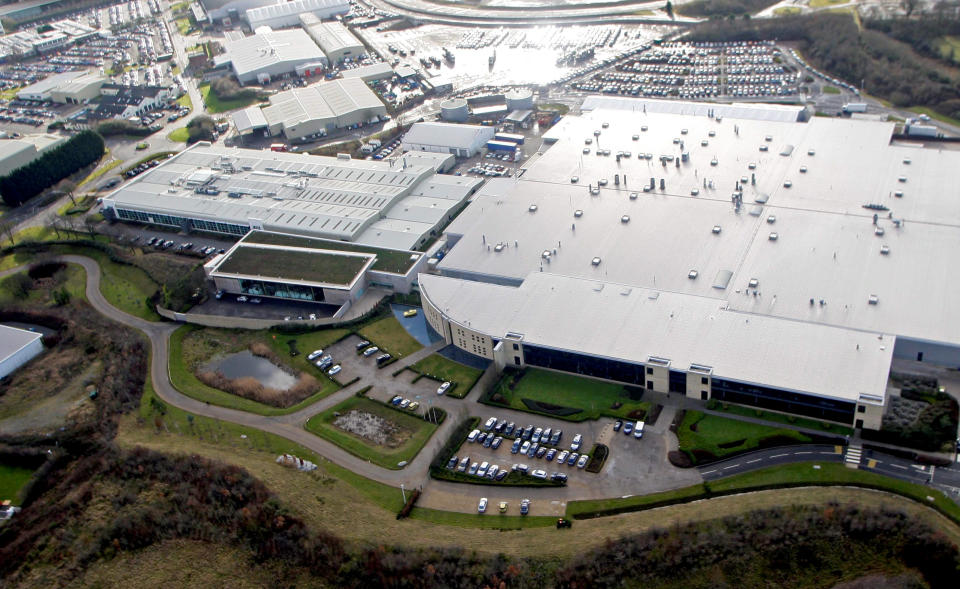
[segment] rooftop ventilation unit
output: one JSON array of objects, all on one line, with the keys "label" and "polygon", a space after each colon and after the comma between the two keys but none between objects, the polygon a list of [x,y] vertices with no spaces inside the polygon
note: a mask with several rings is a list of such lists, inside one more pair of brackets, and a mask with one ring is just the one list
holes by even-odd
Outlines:
[{"label": "rooftop ventilation unit", "polygon": [[632,200],[636,200],[638,197],[638,193],[636,192],[632,192],[629,194],[629,198]]},{"label": "rooftop ventilation unit", "polygon": [[778,239],[778,233],[776,232],[770,232],[768,236],[768,240],[771,241],[777,241]]},{"label": "rooftop ventilation unit", "polygon": [[908,165],[911,164],[911,160],[909,158],[905,158],[902,163]]},{"label": "rooftop ventilation unit", "polygon": [[703,140],[701,140],[701,146],[705,147],[709,145],[709,141],[705,139]]},{"label": "rooftop ventilation unit", "polygon": [[663,367],[666,367],[670,365],[671,360],[666,358],[659,357],[653,356],[649,356],[646,364],[650,364]]},{"label": "rooftop ventilation unit", "polygon": [[757,169],[756,168],[756,164],[755,162],[752,162],[748,163],[748,169],[753,170]]},{"label": "rooftop ventilation unit", "polygon": [[783,183],[784,188],[788,188],[792,187],[792,181],[788,180]]},{"label": "rooftop ventilation unit", "polygon": [[888,255],[890,252],[890,247],[886,245],[882,245],[880,249],[880,253],[883,255]]},{"label": "rooftop ventilation unit", "polygon": [[681,129],[681,134],[683,135],[687,135],[688,133],[688,129],[684,128],[685,129]]},{"label": "rooftop ventilation unit", "polygon": [[879,301],[879,299],[877,295],[870,294],[868,301],[870,305],[877,305]]},{"label": "rooftop ventilation unit", "polygon": [[717,166],[718,164],[718,160],[716,159],[712,159],[710,163],[711,166]]},{"label": "rooftop ventilation unit", "polygon": [[688,371],[703,374],[712,374],[712,367],[704,365],[695,364],[691,364]]},{"label": "rooftop ventilation unit", "polygon": [[601,258],[599,257],[595,257],[591,260],[591,264],[594,266],[599,266],[601,262]]},{"label": "rooftop ventilation unit", "polygon": [[710,130],[708,133],[708,136],[711,137],[715,137],[716,133],[714,130]]},{"label": "rooftop ventilation unit", "polygon": [[504,249],[504,245],[502,243],[498,243],[494,248],[495,253],[496,252],[500,252]]},{"label": "rooftop ventilation unit", "polygon": [[808,149],[807,154],[809,156],[814,156],[816,152],[815,151],[815,150],[811,148],[812,149]]},{"label": "rooftop ventilation unit", "polygon": [[579,209],[577,209],[576,211],[575,209],[574,216],[575,218],[579,218],[582,217],[583,213],[583,211]]},{"label": "rooftop ventilation unit", "polygon": [[719,225],[714,225],[712,229],[712,233],[715,234],[720,234],[721,232],[721,226]]},{"label": "rooftop ventilation unit", "polygon": [[774,215],[769,215],[767,218],[767,223],[770,224],[774,224],[776,221],[776,216]]},{"label": "rooftop ventilation unit", "polygon": [[756,288],[758,286],[759,282],[757,278],[751,278],[748,282],[748,287],[752,288]]},{"label": "rooftop ventilation unit", "polygon": [[548,259],[551,257],[551,253],[550,250],[544,250],[541,255],[542,258],[544,259]]},{"label": "rooftop ventilation unit", "polygon": [[900,176],[899,175],[898,180],[901,183],[905,183],[907,182],[907,178],[904,176]]},{"label": "rooftop ventilation unit", "polygon": [[878,236],[883,236],[885,232],[883,228],[881,227],[876,227],[874,231],[875,235]]},{"label": "rooftop ventilation unit", "polygon": [[539,207],[535,204],[531,204],[529,207],[529,212],[536,212],[538,208]]},{"label": "rooftop ventilation unit", "polygon": [[806,166],[801,166],[799,169],[800,173],[806,173],[808,170]]},{"label": "rooftop ventilation unit", "polygon": [[693,269],[688,272],[688,278],[692,280],[696,279],[698,277],[699,273],[697,270]]},{"label": "rooftop ventilation unit", "polygon": [[894,196],[898,198],[902,198],[904,194],[903,191],[899,190],[893,192]]},{"label": "rooftop ventilation unit", "polygon": [[766,144],[761,144],[759,147],[759,151],[763,152],[767,152],[769,148]]},{"label": "rooftop ventilation unit", "polygon": [[630,220],[630,219],[629,215],[623,215],[621,218],[621,223],[625,224],[629,222]]},{"label": "rooftop ventilation unit", "polygon": [[699,190],[698,188],[694,188],[692,189],[691,190],[691,196],[698,196],[699,192]]},{"label": "rooftop ventilation unit", "polygon": [[772,142],[773,138],[772,135],[766,135],[764,139],[767,142]]},{"label": "rooftop ventilation unit", "polygon": [[644,125],[641,127],[641,131],[646,132],[648,130],[648,126]]}]

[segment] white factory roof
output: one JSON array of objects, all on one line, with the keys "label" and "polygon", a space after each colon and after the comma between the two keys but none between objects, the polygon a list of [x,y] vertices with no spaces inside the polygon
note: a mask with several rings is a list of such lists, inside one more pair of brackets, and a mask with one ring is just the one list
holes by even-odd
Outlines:
[{"label": "white factory roof", "polygon": [[246,10],[245,14],[248,22],[257,23],[293,15],[323,11],[324,13],[349,12],[350,6],[348,0],[293,0],[286,2],[280,2],[270,5],[257,7]]},{"label": "white factory roof", "polygon": [[347,115],[358,110],[384,108],[383,104],[363,80],[355,78],[336,80],[318,83],[310,86],[283,91],[270,97],[271,106],[263,108],[263,113],[270,124],[282,123],[286,128],[308,120],[334,118]]},{"label": "white factory roof", "polygon": [[260,129],[269,125],[260,106],[252,106],[235,112],[231,115],[237,129],[240,134],[246,134],[256,129]]},{"label": "white factory roof", "polygon": [[324,61],[325,57],[320,49],[302,29],[287,30],[263,32],[237,40],[224,42],[225,54],[214,59],[218,65],[230,62],[239,78],[276,64],[289,63],[291,71],[295,64]]},{"label": "white factory roof", "polygon": [[[903,338],[960,345],[960,307],[951,302],[960,285],[952,253],[960,250],[960,186],[951,178],[960,167],[960,150],[891,142],[893,123],[819,118],[799,123],[654,113],[645,113],[633,109],[595,110],[580,117],[566,117],[550,131],[552,141],[519,179],[490,180],[446,231],[452,239],[461,238],[438,265],[443,274],[516,286],[541,273],[701,297],[754,317],[778,318],[813,327],[823,326],[890,334]],[[742,188],[742,206],[737,210],[731,196],[738,185]],[[608,183],[595,196],[589,192],[602,178]],[[608,334],[620,330],[617,322],[596,331]],[[610,149],[610,156],[596,156],[596,149]],[[638,159],[638,153],[652,153],[652,159]],[[653,177],[657,188],[644,193]],[[689,161],[675,164],[685,151]],[[617,162],[617,152],[631,152]],[[662,166],[660,156],[673,157]],[[864,208],[873,204],[889,210]]]},{"label": "white factory roof", "polygon": [[[479,182],[475,179],[450,176],[437,181],[433,167],[403,162],[402,158],[392,161],[350,160],[301,154],[214,147],[202,142],[171,158],[105,198],[104,206],[230,223],[245,226],[257,221],[265,230],[354,241],[370,226],[380,220],[390,221],[394,208],[401,215],[427,221],[440,219],[456,208]],[[403,234],[403,239],[380,240],[374,244],[411,250],[425,231],[416,234],[416,229],[432,230],[433,224],[410,221],[410,232],[391,227],[391,232]],[[426,203],[424,193],[441,184],[445,189]]]},{"label": "white factory roof", "polygon": [[320,46],[327,55],[343,51],[347,49],[363,51],[363,44],[344,25],[337,21],[323,22],[312,22],[316,19],[311,15],[301,15],[301,21],[309,34]]},{"label": "white factory roof", "polygon": [[414,123],[404,136],[402,141],[413,144],[431,145],[466,149],[474,145],[485,137],[493,138],[493,128],[476,125],[465,125],[453,123],[431,122]]},{"label": "white factory roof", "polygon": [[366,81],[376,80],[394,76],[393,68],[387,62],[380,62],[344,70],[342,70],[341,74],[343,78],[360,78]]},{"label": "white factory roof", "polygon": [[70,71],[52,75],[37,82],[22,88],[17,92],[18,96],[22,95],[24,96],[48,93],[85,75],[85,71]]},{"label": "white factory roof", "polygon": [[595,110],[622,110],[643,112],[649,114],[673,114],[699,116],[706,116],[711,111],[715,116],[764,121],[793,122],[800,121],[806,107],[789,104],[745,103],[726,104],[703,102],[694,102],[647,98],[633,98],[610,96],[593,95],[586,98],[581,108],[584,112]]},{"label": "white factory roof", "polygon": [[522,335],[524,343],[643,364],[651,356],[669,359],[671,368],[687,371],[692,364],[710,366],[715,376],[856,402],[861,393],[884,397],[895,338],[872,333],[768,317],[732,310],[721,300],[546,273],[534,273],[518,288],[420,274],[421,292],[450,319],[475,330],[501,337],[509,333]]},{"label": "white factory roof", "polygon": [[36,340],[42,338],[42,334],[0,324],[0,363]]}]

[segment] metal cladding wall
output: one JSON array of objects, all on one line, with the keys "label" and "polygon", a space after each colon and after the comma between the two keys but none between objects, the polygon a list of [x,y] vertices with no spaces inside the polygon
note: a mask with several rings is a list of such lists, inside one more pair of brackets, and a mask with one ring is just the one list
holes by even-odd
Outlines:
[{"label": "metal cladding wall", "polygon": [[470,114],[467,101],[463,99],[453,99],[441,102],[441,117],[443,121],[458,122],[466,122],[469,118]]}]

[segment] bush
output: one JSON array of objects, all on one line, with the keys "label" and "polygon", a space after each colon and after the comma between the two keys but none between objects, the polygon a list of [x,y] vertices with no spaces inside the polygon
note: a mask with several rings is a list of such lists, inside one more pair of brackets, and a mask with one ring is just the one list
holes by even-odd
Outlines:
[{"label": "bush", "polygon": [[403,519],[408,517],[420,495],[421,495],[421,491],[418,489],[414,489],[411,493],[402,509],[397,515],[397,519]]},{"label": "bush", "polygon": [[17,169],[0,179],[0,194],[7,205],[18,206],[65,178],[100,159],[103,155],[105,146],[101,136],[91,131],[83,131],[25,166]]},{"label": "bush", "polygon": [[593,473],[599,473],[603,466],[609,454],[609,448],[603,444],[595,444],[592,450],[589,461],[585,468],[586,471]]},{"label": "bush", "polygon": [[465,440],[470,431],[478,427],[480,419],[475,417],[462,420],[452,432],[444,445],[436,455],[431,463],[431,471],[436,468],[445,469],[446,465],[449,460],[459,449]]},{"label": "bush", "polygon": [[668,452],[668,459],[671,464],[679,468],[689,468],[694,466],[692,459],[683,451],[676,450]]},{"label": "bush", "polygon": [[97,133],[104,137],[112,136],[127,135],[137,137],[145,137],[154,133],[149,128],[123,119],[110,119],[99,123],[96,128]]},{"label": "bush", "polygon": [[571,416],[582,412],[581,409],[565,407],[537,401],[525,398],[521,398],[521,402],[526,406],[533,411],[544,413],[549,415],[566,416]]},{"label": "bush", "polygon": [[201,115],[193,118],[187,125],[188,137],[187,143],[191,144],[201,140],[206,141],[212,141],[214,137],[213,134],[215,130],[215,124],[212,118],[206,115]]}]

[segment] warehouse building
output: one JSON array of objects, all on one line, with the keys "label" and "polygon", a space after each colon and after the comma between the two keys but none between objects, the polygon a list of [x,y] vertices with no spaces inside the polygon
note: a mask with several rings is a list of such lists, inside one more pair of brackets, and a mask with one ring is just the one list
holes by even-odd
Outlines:
[{"label": "warehouse building", "polygon": [[245,14],[250,9],[278,4],[278,0],[200,0],[211,21],[221,21],[224,19],[229,19],[234,22],[238,22]]},{"label": "warehouse building", "polygon": [[480,179],[436,174],[452,155],[426,154],[384,162],[323,157],[302,154],[215,147],[203,141],[166,160],[104,198],[104,215],[112,219],[239,236],[253,229],[360,243],[368,246],[404,250],[414,249],[433,239],[480,184]]},{"label": "warehouse building", "polygon": [[250,9],[245,12],[245,18],[253,31],[262,26],[277,28],[299,26],[301,15],[310,15],[322,19],[330,19],[337,15],[347,14],[350,10],[350,3],[346,0],[294,0],[287,2],[282,2]]},{"label": "warehouse building", "polygon": [[0,177],[6,176],[15,170],[28,164],[50,150],[65,142],[66,138],[55,135],[45,134],[23,136],[17,139],[0,139]]},{"label": "warehouse building", "polygon": [[0,379],[5,378],[38,355],[43,351],[42,337],[40,333],[33,332],[0,324]]},{"label": "warehouse building", "polygon": [[367,85],[360,78],[329,81],[281,92],[270,97],[270,105],[262,109],[270,134],[276,136],[282,134],[291,141],[299,141],[321,136],[334,130],[377,121],[386,116],[386,107]]},{"label": "warehouse building", "polygon": [[448,153],[458,157],[472,157],[484,147],[486,143],[494,138],[495,128],[491,126],[467,125],[437,122],[415,123],[403,137],[402,146],[405,151],[421,151],[441,153]]},{"label": "warehouse building", "polygon": [[392,67],[387,62],[381,62],[368,65],[364,65],[347,69],[341,71],[341,77],[347,79],[354,78],[358,78],[366,82],[372,82],[390,78],[395,75]]},{"label": "warehouse building", "polygon": [[732,105],[720,105],[616,99],[614,105],[597,103],[581,117],[567,117],[543,136],[542,154],[518,178],[490,180],[445,232],[443,260],[433,261],[437,274],[419,277],[425,315],[433,328],[455,346],[504,366],[539,367],[627,383],[658,392],[731,402],[877,430],[890,394],[888,376],[894,361],[920,361],[960,367],[960,308],[952,302],[960,284],[950,252],[960,250],[960,214],[955,204],[960,196],[951,179],[960,162],[960,152],[894,141],[894,123],[817,118],[804,122],[800,106]]},{"label": "warehouse building", "polygon": [[100,89],[108,81],[105,77],[86,73],[82,71],[72,71],[53,75],[23,88],[17,92],[17,99],[43,102],[50,101],[62,104],[82,104],[100,95]]},{"label": "warehouse building", "polygon": [[304,28],[309,35],[321,48],[332,64],[338,64],[348,58],[354,58],[364,53],[365,49],[362,43],[342,24],[336,21],[322,22],[312,13],[300,15],[300,20]]},{"label": "warehouse building", "polygon": [[291,75],[308,76],[320,74],[328,62],[322,51],[302,29],[279,31],[266,31],[237,40],[224,42],[225,53],[214,58],[214,62],[217,67],[225,67],[229,65],[241,84],[267,84],[276,79]]}]

